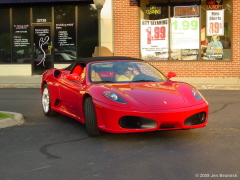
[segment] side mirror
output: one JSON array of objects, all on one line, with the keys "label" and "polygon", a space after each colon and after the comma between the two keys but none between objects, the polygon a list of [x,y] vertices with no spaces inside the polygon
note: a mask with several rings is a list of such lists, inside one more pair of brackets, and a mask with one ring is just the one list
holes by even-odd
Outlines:
[{"label": "side mirror", "polygon": [[167,78],[170,79],[174,77],[176,77],[176,73],[174,72],[168,72]]},{"label": "side mirror", "polygon": [[76,74],[70,74],[65,77],[70,80],[74,80],[78,81],[83,84],[84,82],[85,84],[85,80],[78,75]]}]

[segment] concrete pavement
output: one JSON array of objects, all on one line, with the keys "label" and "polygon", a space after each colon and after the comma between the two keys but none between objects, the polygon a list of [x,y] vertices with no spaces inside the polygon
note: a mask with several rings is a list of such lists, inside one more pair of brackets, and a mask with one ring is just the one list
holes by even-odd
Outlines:
[{"label": "concrete pavement", "polygon": [[13,126],[20,125],[24,124],[25,120],[22,114],[13,112],[4,111],[0,111],[2,113],[6,114],[13,115],[13,118],[9,118],[3,119],[0,120],[0,129],[3,128],[9,127]]},{"label": "concrete pavement", "polygon": [[[240,90],[240,77],[220,78],[209,78],[189,77],[176,77],[171,79],[172,80],[177,81],[181,81],[186,82],[193,85],[198,89],[213,90]],[[40,88],[41,79],[41,75],[36,75],[32,76],[0,76],[0,88]]]}]

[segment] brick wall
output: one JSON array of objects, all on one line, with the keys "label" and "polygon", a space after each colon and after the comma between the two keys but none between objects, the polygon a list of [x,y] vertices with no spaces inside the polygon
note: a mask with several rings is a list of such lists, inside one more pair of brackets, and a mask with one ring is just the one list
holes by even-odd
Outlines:
[{"label": "brick wall", "polygon": [[[159,62],[152,62],[152,64],[166,74],[170,71],[172,71],[176,73],[178,77],[240,77],[240,0],[233,0],[233,29],[232,52],[232,61],[196,61],[182,62],[184,61],[176,62],[169,62],[165,61]],[[139,21],[139,14],[138,5],[136,0],[113,0],[113,7],[114,29],[114,56],[124,56],[139,57],[140,34]]]},{"label": "brick wall", "polygon": [[136,0],[113,0],[113,11],[114,33],[114,55],[117,56],[122,56],[139,57],[139,16],[138,1]]}]

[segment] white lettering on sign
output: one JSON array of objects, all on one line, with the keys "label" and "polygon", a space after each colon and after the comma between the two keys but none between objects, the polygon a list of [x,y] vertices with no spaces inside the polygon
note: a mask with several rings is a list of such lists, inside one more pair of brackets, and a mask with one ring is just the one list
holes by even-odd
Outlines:
[{"label": "white lettering on sign", "polygon": [[47,22],[47,20],[45,19],[37,19],[37,23]]}]

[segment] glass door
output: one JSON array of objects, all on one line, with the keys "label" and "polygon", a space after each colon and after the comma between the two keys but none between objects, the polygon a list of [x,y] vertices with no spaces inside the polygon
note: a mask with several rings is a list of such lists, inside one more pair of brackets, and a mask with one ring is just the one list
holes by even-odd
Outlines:
[{"label": "glass door", "polygon": [[53,61],[52,40],[52,36],[51,32],[52,32],[51,24],[42,24],[40,25],[33,25],[33,40],[32,67],[32,74],[35,75],[40,75],[46,70],[53,67]]}]

